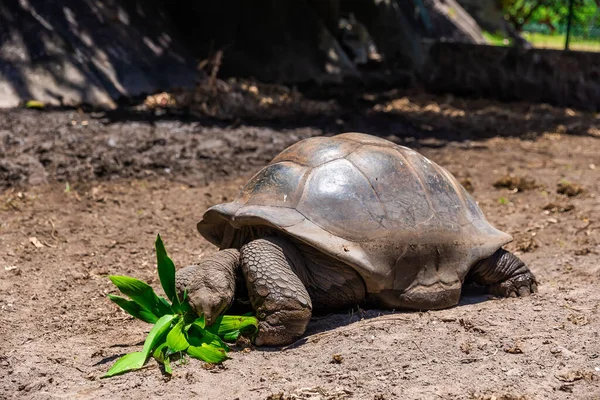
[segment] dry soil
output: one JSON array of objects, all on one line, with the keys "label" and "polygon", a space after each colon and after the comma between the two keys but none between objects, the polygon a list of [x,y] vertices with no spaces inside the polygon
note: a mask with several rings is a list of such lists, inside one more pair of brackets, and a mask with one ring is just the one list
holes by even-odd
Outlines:
[{"label": "dry soil", "polygon": [[[56,398],[107,399],[123,398],[288,399],[596,399],[600,398],[600,117],[572,110],[524,104],[509,104],[389,93],[384,96],[364,95],[359,109],[318,120],[286,122],[218,122],[176,118],[63,111],[8,110],[0,112],[0,398],[52,399]],[[107,299],[106,293],[116,293],[107,275],[129,274],[159,287],[152,241],[159,232],[178,267],[216,250],[195,232],[195,224],[207,206],[232,199],[249,176],[284,147],[304,137],[357,130],[376,134],[415,148],[454,173],[476,198],[490,222],[516,238],[507,248],[520,254],[540,280],[539,294],[526,298],[498,299],[475,293],[464,296],[459,306],[441,311],[392,313],[357,309],[312,320],[305,339],[290,348],[264,348],[231,352],[231,359],[214,368],[195,360],[175,367],[172,379],[166,379],[152,360],[144,370],[105,380],[98,379],[120,355],[138,350],[150,326],[130,318]]]}]

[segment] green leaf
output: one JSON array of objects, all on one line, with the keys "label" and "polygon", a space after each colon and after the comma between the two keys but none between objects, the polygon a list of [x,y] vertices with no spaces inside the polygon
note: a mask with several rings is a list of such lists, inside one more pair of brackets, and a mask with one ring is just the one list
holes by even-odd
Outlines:
[{"label": "green leaf", "polygon": [[187,301],[183,300],[179,303],[174,302],[172,306],[172,309],[174,313],[181,314],[185,314],[191,311],[191,307]]},{"label": "green leaf", "polygon": [[168,256],[160,235],[157,235],[155,243],[159,278],[164,291],[167,296],[174,304],[180,302],[176,294],[175,281],[175,266],[172,260]]},{"label": "green leaf", "polygon": [[160,303],[159,307],[168,310],[168,313],[174,313],[172,306],[166,299],[160,296],[156,296],[158,300]]},{"label": "green leaf", "polygon": [[147,284],[137,279],[126,276],[117,276],[113,275],[108,277],[117,287],[122,293],[129,297],[138,304],[153,313],[157,318],[172,313],[170,305],[164,298],[157,296],[151,287]]},{"label": "green leaf", "polygon": [[154,324],[158,319],[158,317],[148,310],[134,301],[132,300],[128,300],[120,296],[108,294],[109,299],[115,303],[124,310],[131,315],[143,321]]},{"label": "green leaf", "polygon": [[173,352],[182,351],[186,350],[189,346],[188,342],[183,331],[184,325],[184,320],[182,317],[177,324],[172,328],[168,334],[166,339],[166,343]]},{"label": "green leaf", "polygon": [[204,343],[199,346],[189,346],[187,350],[187,354],[191,357],[202,360],[206,362],[215,364],[222,362],[228,358],[226,352],[221,348]]},{"label": "green leaf", "polygon": [[165,338],[170,329],[172,321],[177,318],[181,318],[180,316],[172,315],[164,315],[158,320],[146,338],[142,352],[146,357],[149,357],[151,353]]},{"label": "green leaf", "polygon": [[172,375],[172,369],[170,363],[170,350],[166,342],[158,346],[154,352],[153,356],[156,360],[158,362],[164,366],[164,370],[167,375]]},{"label": "green leaf", "polygon": [[164,368],[166,374],[171,375],[172,375],[172,369],[170,363],[170,358],[168,357],[166,357],[163,364]]},{"label": "green leaf", "polygon": [[225,352],[229,352],[229,347],[222,341],[220,337],[202,328],[198,324],[193,323],[189,328],[187,335],[187,339],[190,346],[200,346],[203,344],[211,345],[212,346],[223,349]]},{"label": "green leaf", "polygon": [[186,351],[189,356],[195,358],[211,363],[218,363],[227,359],[227,352],[229,351],[229,347],[216,335],[204,329],[205,323],[204,315],[202,315],[190,324],[187,331],[187,339],[189,346]]},{"label": "green leaf", "polygon": [[204,328],[208,331],[228,341],[233,341],[237,340],[238,336],[243,333],[244,335],[251,336],[258,332],[258,320],[253,316],[241,316],[225,315],[217,318],[212,326]]},{"label": "green leaf", "polygon": [[25,103],[25,107],[31,109],[42,109],[45,107],[44,103],[41,102],[36,100],[30,100]]},{"label": "green leaf", "polygon": [[220,335],[221,338],[226,342],[236,342],[240,334],[240,332],[238,331],[233,331],[235,332],[231,332]]},{"label": "green leaf", "polygon": [[193,321],[193,324],[199,327],[200,328],[205,328],[205,317],[203,313],[202,315],[201,315]]},{"label": "green leaf", "polygon": [[168,358],[167,353],[169,350],[169,348],[166,342],[165,342],[161,344],[154,350],[152,357],[158,362],[162,364],[164,363],[165,358]]},{"label": "green leaf", "polygon": [[125,355],[117,360],[109,370],[102,378],[106,378],[121,374],[130,371],[142,368],[145,363],[147,358],[143,352],[134,352]]}]

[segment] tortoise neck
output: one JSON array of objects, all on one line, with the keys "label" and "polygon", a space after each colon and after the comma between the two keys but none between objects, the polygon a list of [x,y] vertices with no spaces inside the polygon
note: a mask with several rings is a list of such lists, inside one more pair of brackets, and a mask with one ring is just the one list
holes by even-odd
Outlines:
[{"label": "tortoise neck", "polygon": [[270,236],[280,236],[280,233],[276,229],[266,226],[257,225],[255,226],[244,226],[240,228],[236,228],[228,224],[224,229],[222,238],[219,246],[221,250],[231,248],[239,249],[246,244],[254,240]]}]

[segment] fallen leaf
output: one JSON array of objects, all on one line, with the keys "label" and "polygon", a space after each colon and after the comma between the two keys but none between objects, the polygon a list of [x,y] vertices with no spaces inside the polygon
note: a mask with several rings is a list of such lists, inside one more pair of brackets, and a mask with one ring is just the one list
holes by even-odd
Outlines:
[{"label": "fallen leaf", "polygon": [[559,380],[563,382],[573,382],[578,381],[583,379],[589,382],[589,381],[593,380],[593,373],[588,371],[574,370],[570,370],[572,371],[567,371],[560,374],[556,374],[555,377]]},{"label": "fallen leaf", "polygon": [[29,240],[36,248],[41,248],[46,247],[35,237],[30,237]]},{"label": "fallen leaf", "polygon": [[515,190],[519,192],[537,188],[537,186],[534,179],[531,179],[523,177],[519,177],[508,175],[503,177],[496,181],[493,185],[496,188],[505,188],[511,190]]},{"label": "fallen leaf", "polygon": [[485,333],[485,330],[481,328],[475,326],[471,321],[464,319],[460,318],[462,319],[459,319],[459,323],[465,330],[466,331],[472,331],[476,333]]},{"label": "fallen leaf", "polygon": [[580,185],[564,180],[563,180],[558,183],[557,188],[557,193],[565,195],[569,197],[573,197],[585,192],[585,189]]},{"label": "fallen leaf", "polygon": [[335,354],[333,355],[332,356],[332,360],[329,362],[332,363],[341,364],[343,360],[343,356],[340,354]]},{"label": "fallen leaf", "polygon": [[575,207],[574,205],[570,204],[559,204],[551,202],[551,203],[546,204],[543,208],[543,210],[548,211],[554,213],[562,213],[572,211]]},{"label": "fallen leaf", "polygon": [[504,350],[506,353],[515,354],[522,354],[523,352],[523,351],[518,343],[513,344],[515,345],[505,347]]},{"label": "fallen leaf", "polygon": [[534,237],[527,237],[522,239],[517,242],[517,248],[522,252],[529,252],[533,251],[539,247],[538,243],[532,238]]},{"label": "fallen leaf", "polygon": [[592,253],[594,253],[591,249],[586,247],[587,248],[578,249],[574,251],[574,254],[580,256],[586,255]]},{"label": "fallen leaf", "polygon": [[588,318],[584,315],[580,314],[571,314],[566,318],[575,325],[582,326],[587,325],[589,322]]},{"label": "fallen leaf", "polygon": [[469,342],[465,342],[460,345],[460,349],[463,353],[468,354],[471,352],[471,348],[472,348],[471,344]]},{"label": "fallen leaf", "polygon": [[469,193],[473,193],[474,191],[474,186],[470,178],[465,178],[460,180],[460,183]]},{"label": "fallen leaf", "polygon": [[572,393],[574,384],[562,384],[558,389],[558,390],[563,391],[568,393]]}]

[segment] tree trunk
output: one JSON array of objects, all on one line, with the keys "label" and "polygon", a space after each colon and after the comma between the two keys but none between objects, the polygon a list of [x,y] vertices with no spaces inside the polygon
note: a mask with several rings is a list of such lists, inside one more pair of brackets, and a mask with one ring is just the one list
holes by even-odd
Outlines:
[{"label": "tree trunk", "polygon": [[483,29],[493,33],[500,33],[512,39],[515,46],[522,48],[531,48],[530,43],[525,40],[510,22],[505,19],[505,15],[500,1],[496,0],[458,0],[459,2]]},{"label": "tree trunk", "polygon": [[339,27],[340,11],[340,0],[307,0],[308,4],[312,7],[319,16],[326,28],[334,37],[338,36]]},{"label": "tree trunk", "polygon": [[411,1],[403,0],[341,0],[342,13],[353,13],[359,21],[367,27],[380,53],[389,61],[397,62],[408,68],[413,68],[418,70],[425,60],[425,55],[421,43],[422,38],[443,39],[474,43],[486,43],[478,25],[462,7],[454,0],[415,0]]},{"label": "tree trunk", "polygon": [[341,0],[341,7],[342,13],[353,13],[358,21],[364,24],[372,37],[379,51],[387,61],[402,64],[408,69],[424,63],[424,53],[420,45],[421,35],[415,28],[415,24],[409,19],[395,0],[382,0],[378,1],[372,0]]},{"label": "tree trunk", "polygon": [[347,57],[331,31],[337,29],[338,11],[339,2],[335,0],[255,0],[251,2],[244,0],[221,0],[217,1],[173,2],[168,2],[169,11],[179,23],[180,28],[188,39],[187,44],[199,58],[207,58],[216,50],[223,49],[223,60],[220,72],[225,76],[246,76],[269,82],[338,81],[347,76],[354,76],[358,74],[353,64]]},{"label": "tree trunk", "polygon": [[470,14],[455,0],[423,0],[431,15],[432,22],[435,29],[435,37],[452,41],[456,41],[480,44],[486,43],[480,27]]}]

